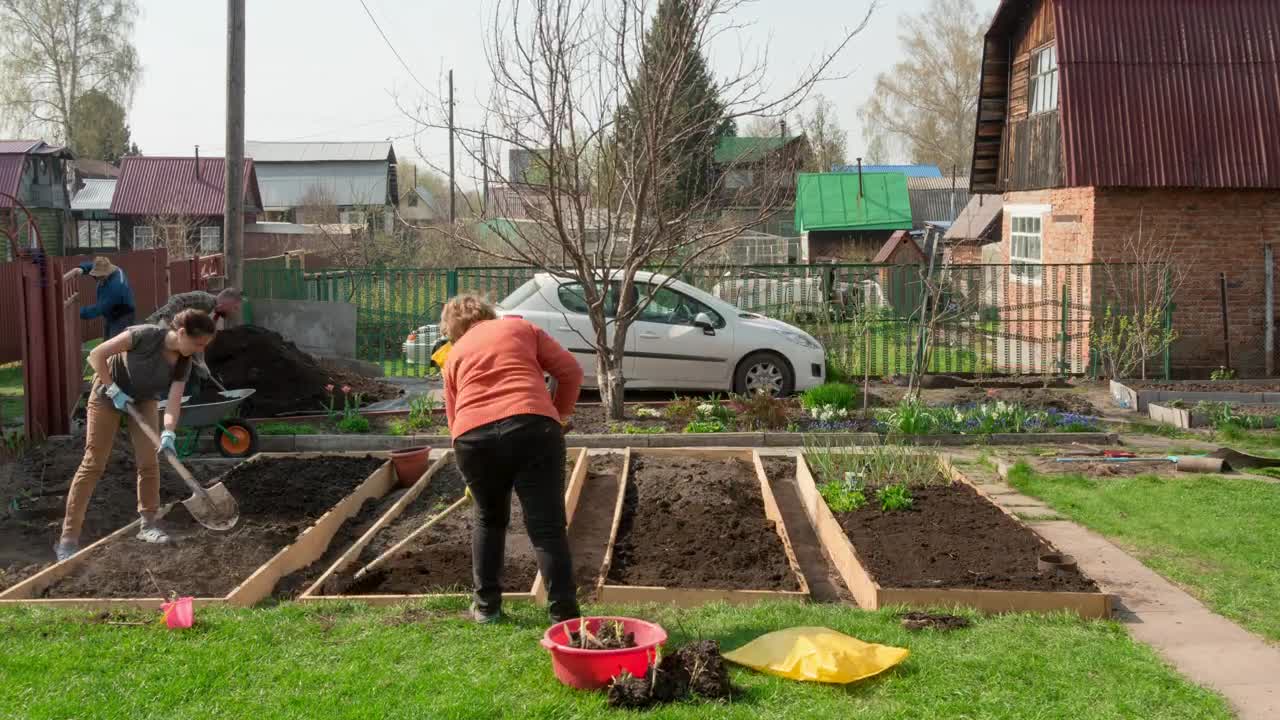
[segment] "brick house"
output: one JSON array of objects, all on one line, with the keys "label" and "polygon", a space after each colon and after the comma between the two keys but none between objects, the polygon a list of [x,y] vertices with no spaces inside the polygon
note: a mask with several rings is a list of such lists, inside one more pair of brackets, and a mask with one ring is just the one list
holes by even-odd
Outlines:
[{"label": "brick house", "polygon": [[[154,157],[132,156],[124,158],[109,208],[110,215],[116,220],[122,249],[149,249],[162,245],[167,247],[171,257],[181,257],[185,254],[212,254],[222,252],[225,173],[224,159],[220,157]],[[254,224],[263,208],[253,160],[246,158],[244,170],[244,224]]]},{"label": "brick house", "polygon": [[[34,241],[31,225],[38,227],[38,235],[45,251],[51,255],[63,255],[67,247],[70,228],[70,197],[67,186],[67,165],[74,155],[65,148],[51,146],[40,140],[0,140],[0,225],[16,231],[20,246],[29,247]],[[12,253],[7,242],[0,252],[0,259]],[[27,214],[18,210],[15,200],[27,209]]]},{"label": "brick house", "polygon": [[[1280,4],[1272,0],[1117,2],[1109,0],[1003,0],[985,37],[970,190],[1002,195],[1000,260],[1017,266],[1010,272],[1017,284],[1046,285],[1054,263],[1121,263],[1132,258],[1123,246],[1139,234],[1172,245],[1172,258],[1189,272],[1175,293],[1173,323],[1180,336],[1170,355],[1175,373],[1201,376],[1224,361],[1219,276],[1225,272],[1229,291],[1230,350],[1234,367],[1243,374],[1259,374],[1271,366],[1270,349],[1265,349],[1264,247],[1280,239],[1280,55],[1273,30],[1280,26]],[[1100,266],[1072,301],[1096,306],[1104,291]]]}]

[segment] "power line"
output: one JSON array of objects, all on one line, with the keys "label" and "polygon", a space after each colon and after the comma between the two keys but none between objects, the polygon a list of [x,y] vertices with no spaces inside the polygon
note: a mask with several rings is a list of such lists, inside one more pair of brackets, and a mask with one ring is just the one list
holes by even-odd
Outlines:
[{"label": "power line", "polygon": [[416,76],[408,64],[396,49],[373,15],[365,0],[358,0],[376,29],[388,47],[412,79],[429,95],[434,97],[434,93],[423,83]]}]

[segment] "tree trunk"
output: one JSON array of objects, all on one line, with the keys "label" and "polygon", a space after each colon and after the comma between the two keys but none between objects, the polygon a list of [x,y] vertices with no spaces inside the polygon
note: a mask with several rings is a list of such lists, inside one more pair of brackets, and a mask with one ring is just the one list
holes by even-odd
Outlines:
[{"label": "tree trunk", "polygon": [[620,368],[614,367],[612,362],[605,357],[603,353],[597,353],[597,373],[598,385],[602,403],[605,408],[609,420],[620,422],[625,420],[624,407],[623,374]]}]

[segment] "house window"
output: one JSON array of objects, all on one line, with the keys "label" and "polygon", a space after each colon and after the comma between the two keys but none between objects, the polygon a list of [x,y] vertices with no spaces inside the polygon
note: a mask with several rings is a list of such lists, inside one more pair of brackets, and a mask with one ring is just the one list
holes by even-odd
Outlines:
[{"label": "house window", "polygon": [[1031,53],[1029,99],[1031,114],[1039,113],[1057,109],[1058,105],[1058,68],[1055,45],[1051,45]]},{"label": "house window", "polygon": [[366,225],[366,213],[362,211],[349,210],[340,212],[339,222],[343,224]]},{"label": "house window", "polygon": [[116,221],[92,220],[82,220],[77,223],[77,248],[118,249],[119,245],[118,237],[120,224]]},{"label": "house window", "polygon": [[201,254],[216,254],[221,253],[223,249],[222,236],[222,229],[218,226],[200,226],[200,250]]},{"label": "house window", "polygon": [[753,172],[748,169],[734,169],[726,172],[724,184],[727,189],[743,189],[751,186],[753,181]]},{"label": "house window", "polygon": [[1029,282],[1040,283],[1043,271],[1042,221],[1040,216],[1012,216],[1011,221],[1011,250],[1010,254],[1011,274],[1016,278]]},{"label": "house window", "polygon": [[153,228],[149,226],[138,226],[133,229],[133,250],[142,250],[153,249],[155,246],[155,233]]}]

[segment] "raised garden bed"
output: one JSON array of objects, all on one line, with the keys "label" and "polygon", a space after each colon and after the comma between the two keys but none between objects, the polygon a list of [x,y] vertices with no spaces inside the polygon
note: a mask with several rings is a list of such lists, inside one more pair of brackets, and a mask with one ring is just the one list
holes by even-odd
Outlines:
[{"label": "raised garden bed", "polygon": [[212,532],[197,525],[180,503],[171,506],[164,519],[177,544],[170,546],[150,546],[135,540],[136,522],[105,537],[64,562],[58,563],[1,593],[0,601],[101,606],[159,607],[170,595],[194,595],[199,603],[223,603],[240,606],[252,605],[267,597],[281,578],[304,568],[320,558],[341,526],[369,499],[385,496],[395,484],[394,472],[383,458],[330,455],[300,456],[256,456],[221,478],[240,504],[240,522],[229,532]]},{"label": "raised garden bed", "polygon": [[1228,413],[1216,413],[1198,404],[1186,407],[1184,402],[1174,400],[1179,406],[1154,402],[1148,403],[1148,415],[1154,421],[1169,424],[1182,429],[1189,429],[1214,426],[1217,420],[1224,419],[1224,414],[1243,427],[1256,429],[1277,428],[1280,421],[1280,404],[1250,404],[1226,403]]},{"label": "raised garden bed", "polygon": [[[298,598],[302,601],[358,600],[372,604],[388,604],[427,597],[468,595],[472,584],[471,545],[472,512],[466,505],[448,510],[462,496],[466,487],[449,451],[373,525]],[[503,578],[508,587],[528,587],[527,591],[504,592],[505,599],[534,599],[541,583],[531,544],[525,530],[518,501],[512,505]],[[586,468],[583,449],[571,449],[566,456],[571,468],[565,502],[574,497]],[[388,552],[394,553],[381,567],[357,580],[354,576],[360,568]],[[441,521],[428,531],[400,546],[414,531],[428,521],[447,512]]]},{"label": "raised garden bed", "polygon": [[1178,381],[1172,382],[1127,380],[1110,382],[1110,391],[1114,402],[1120,407],[1142,413],[1148,412],[1148,406],[1153,402],[1165,405],[1170,401],[1180,400],[1189,405],[1199,402],[1226,402],[1248,404],[1280,403],[1280,381],[1273,379],[1209,381]]},{"label": "raised garden bed", "polygon": [[835,514],[822,495],[807,459],[797,462],[797,482],[804,507],[828,553],[861,608],[874,609],[896,604],[916,607],[965,606],[988,612],[1068,610],[1088,619],[1110,617],[1111,601],[1090,579],[1078,573],[1040,573],[1037,564],[1041,555],[1056,552],[1053,546],[974,487],[944,459],[938,459],[946,483],[911,488],[914,504],[907,510],[885,510],[873,499],[859,509]]},{"label": "raised garden bed", "polygon": [[596,598],[603,603],[632,603],[655,602],[692,606],[717,601],[744,603],[775,599],[800,600],[808,598],[808,586],[792,551],[784,522],[755,451],[688,449],[627,449],[623,488],[617,499],[609,549]]}]

